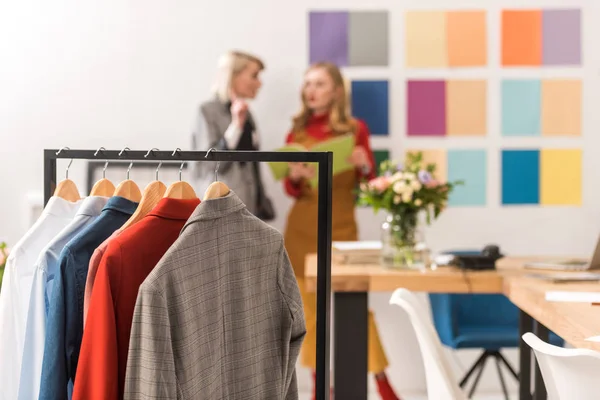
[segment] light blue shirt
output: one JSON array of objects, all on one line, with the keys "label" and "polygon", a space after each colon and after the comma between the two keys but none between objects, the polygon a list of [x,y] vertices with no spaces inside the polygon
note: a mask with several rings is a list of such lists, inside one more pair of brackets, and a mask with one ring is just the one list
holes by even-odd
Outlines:
[{"label": "light blue shirt", "polygon": [[82,230],[97,218],[108,201],[108,197],[92,196],[84,200],[74,218],[41,252],[36,262],[31,293],[29,300],[29,306],[25,331],[24,349],[21,367],[18,399],[23,400],[37,399],[39,395],[40,383],[46,331],[46,320],[54,276],[57,272],[59,256],[65,245]]},{"label": "light blue shirt", "polygon": [[38,400],[55,400],[71,398],[70,386],[75,378],[83,331],[83,310],[84,292],[90,259],[94,250],[129,219],[139,204],[122,197],[114,196],[109,199],[98,218],[81,231],[66,244],[60,254],[53,285],[46,324],[46,333],[39,394]]}]

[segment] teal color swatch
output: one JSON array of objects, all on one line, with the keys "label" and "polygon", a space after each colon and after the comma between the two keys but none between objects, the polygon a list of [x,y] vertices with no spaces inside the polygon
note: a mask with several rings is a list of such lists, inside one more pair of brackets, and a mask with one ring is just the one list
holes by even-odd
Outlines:
[{"label": "teal color swatch", "polygon": [[541,84],[539,80],[519,80],[503,80],[502,85],[502,134],[505,136],[540,136],[541,114],[540,110],[541,98]]},{"label": "teal color swatch", "polygon": [[485,150],[472,150],[449,150],[447,155],[448,169],[448,182],[462,180],[464,183],[455,187],[449,197],[448,206],[484,206],[486,203],[487,157]]}]

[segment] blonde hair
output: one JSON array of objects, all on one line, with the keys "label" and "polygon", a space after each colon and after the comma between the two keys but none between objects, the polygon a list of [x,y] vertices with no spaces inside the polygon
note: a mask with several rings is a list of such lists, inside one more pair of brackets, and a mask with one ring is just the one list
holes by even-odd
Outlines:
[{"label": "blonde hair", "polygon": [[[329,118],[329,129],[335,135],[344,134],[350,132],[354,132],[357,126],[355,118],[352,117],[351,112],[348,81],[342,75],[340,70],[335,64],[328,62],[320,62],[312,65],[308,68],[307,73],[312,70],[320,68],[326,71],[333,81],[334,85],[334,90],[339,91],[339,95],[335,99],[330,111]],[[303,135],[309,119],[311,115],[311,111],[307,104],[302,90],[301,97],[302,105],[301,109],[293,118],[293,131],[296,137]]]},{"label": "blonde hair", "polygon": [[213,87],[213,92],[221,101],[225,102],[230,99],[230,94],[233,78],[242,72],[250,63],[256,63],[259,67],[260,71],[264,70],[265,66],[262,60],[251,54],[239,51],[230,51],[219,58],[217,77]]}]

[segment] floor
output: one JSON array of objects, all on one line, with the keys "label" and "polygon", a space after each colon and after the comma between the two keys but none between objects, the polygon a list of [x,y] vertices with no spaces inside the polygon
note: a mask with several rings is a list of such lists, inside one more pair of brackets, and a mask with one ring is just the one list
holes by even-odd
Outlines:
[{"label": "floor", "polygon": [[[478,395],[476,394],[471,398],[474,400],[504,400],[504,396],[500,393],[498,394],[482,394]],[[425,394],[417,394],[413,395],[407,394],[401,400],[429,400]],[[300,393],[299,400],[311,400],[311,393]],[[376,393],[370,393],[367,400],[381,400]],[[516,400],[518,397],[518,393],[513,393],[510,398]]]}]

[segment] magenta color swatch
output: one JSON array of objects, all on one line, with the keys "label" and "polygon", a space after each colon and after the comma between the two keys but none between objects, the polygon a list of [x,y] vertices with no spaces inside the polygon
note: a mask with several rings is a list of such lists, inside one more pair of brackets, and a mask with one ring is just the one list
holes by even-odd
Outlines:
[{"label": "magenta color swatch", "polygon": [[349,16],[348,12],[327,12],[310,12],[309,17],[309,62],[311,63],[326,61],[334,63],[339,66],[348,66],[348,24]]},{"label": "magenta color swatch", "polygon": [[410,136],[442,136],[446,134],[446,85],[444,80],[436,81],[413,80],[407,82],[407,105],[408,109],[407,128],[407,134]]},{"label": "magenta color swatch", "polygon": [[553,9],[553,10],[543,10],[543,65],[581,65],[581,11],[578,9]]}]

